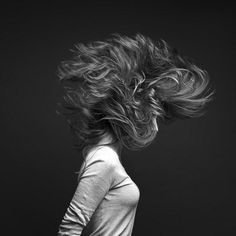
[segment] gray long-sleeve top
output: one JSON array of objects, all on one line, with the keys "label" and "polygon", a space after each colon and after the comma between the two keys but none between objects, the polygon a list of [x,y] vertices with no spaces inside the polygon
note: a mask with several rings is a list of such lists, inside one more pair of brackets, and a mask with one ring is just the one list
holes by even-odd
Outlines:
[{"label": "gray long-sleeve top", "polygon": [[118,154],[109,146],[102,146],[90,152],[83,163],[80,171],[78,185],[74,195],[59,227],[58,236],[63,236],[67,235],[74,236],[80,235],[85,236],[131,236],[137,207],[140,195],[138,187],[126,172],[120,161]]}]

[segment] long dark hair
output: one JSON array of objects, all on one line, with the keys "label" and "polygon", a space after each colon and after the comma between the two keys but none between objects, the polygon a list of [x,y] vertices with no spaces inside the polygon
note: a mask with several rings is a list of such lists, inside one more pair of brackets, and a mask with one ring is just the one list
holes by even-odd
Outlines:
[{"label": "long dark hair", "polygon": [[80,43],[73,49],[74,56],[72,60],[62,62],[58,69],[59,81],[64,84],[65,92],[63,103],[59,103],[60,107],[65,110],[57,112],[62,114],[66,119],[75,138],[74,146],[81,151],[86,146],[96,144],[102,135],[108,131],[114,136],[114,143],[119,141],[123,145],[132,150],[138,150],[151,144],[155,137],[157,132],[154,127],[153,119],[166,124],[177,119],[184,119],[202,116],[205,112],[204,108],[206,104],[213,99],[213,95],[215,91],[210,91],[208,86],[209,82],[209,77],[206,71],[201,69],[185,57],[179,54],[176,49],[171,49],[163,39],[155,42],[142,34],[138,34],[132,38],[118,34],[112,34],[112,37],[106,40],[90,42],[86,44]]}]

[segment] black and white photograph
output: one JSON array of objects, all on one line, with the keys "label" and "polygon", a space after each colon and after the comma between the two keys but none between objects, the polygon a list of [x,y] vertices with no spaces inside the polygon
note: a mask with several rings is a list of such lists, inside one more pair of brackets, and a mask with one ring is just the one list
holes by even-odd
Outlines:
[{"label": "black and white photograph", "polygon": [[236,154],[235,150],[236,130],[236,112],[235,43],[234,4],[216,3],[153,1],[148,2],[130,1],[120,1],[30,2],[7,2],[1,8],[1,61],[0,84],[1,106],[1,134],[2,204],[1,235],[38,236],[207,236],[236,236]]}]

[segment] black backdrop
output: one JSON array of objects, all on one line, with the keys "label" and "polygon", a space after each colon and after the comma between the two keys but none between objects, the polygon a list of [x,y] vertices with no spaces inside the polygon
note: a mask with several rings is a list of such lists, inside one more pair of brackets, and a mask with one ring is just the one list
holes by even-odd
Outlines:
[{"label": "black backdrop", "polygon": [[57,229],[73,195],[77,184],[76,175],[81,163],[81,154],[72,149],[72,137],[64,119],[56,114],[56,103],[60,100],[63,91],[56,76],[56,68],[60,61],[71,58],[70,50],[75,43],[104,39],[115,32],[131,36],[139,32],[154,39],[164,39],[173,47],[177,48],[184,54],[195,59],[196,64],[208,71],[216,91],[216,99],[208,108],[207,114],[200,118],[176,122],[167,126],[159,124],[159,133],[154,143],[143,151],[133,152],[125,149],[122,154],[123,163],[128,173],[140,188],[141,194],[134,225],[133,235],[160,235],[165,236],[182,235],[234,235],[233,230],[235,223],[235,174],[235,154],[234,150],[235,138],[235,74],[233,64],[233,38],[234,30],[232,5],[209,5],[196,3],[190,5],[137,3],[107,2],[71,4],[67,1],[67,5],[56,3],[46,5],[19,3],[1,7],[1,63],[0,78],[1,114],[1,175],[2,187],[1,195],[3,206],[1,210],[1,232],[7,231],[6,235],[56,235]]}]

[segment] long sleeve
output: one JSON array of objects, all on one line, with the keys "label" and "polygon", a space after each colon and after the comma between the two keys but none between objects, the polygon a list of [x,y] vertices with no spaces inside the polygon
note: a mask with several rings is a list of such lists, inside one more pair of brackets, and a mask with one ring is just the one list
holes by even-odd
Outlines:
[{"label": "long sleeve", "polygon": [[84,171],[80,177],[75,193],[69,205],[61,223],[59,227],[58,236],[63,236],[67,235],[72,236],[81,235],[83,229],[88,223],[94,212],[103,199],[106,194],[109,190],[113,182],[114,171],[115,165],[113,158],[102,151],[99,150],[93,157],[89,159],[85,167]]}]

